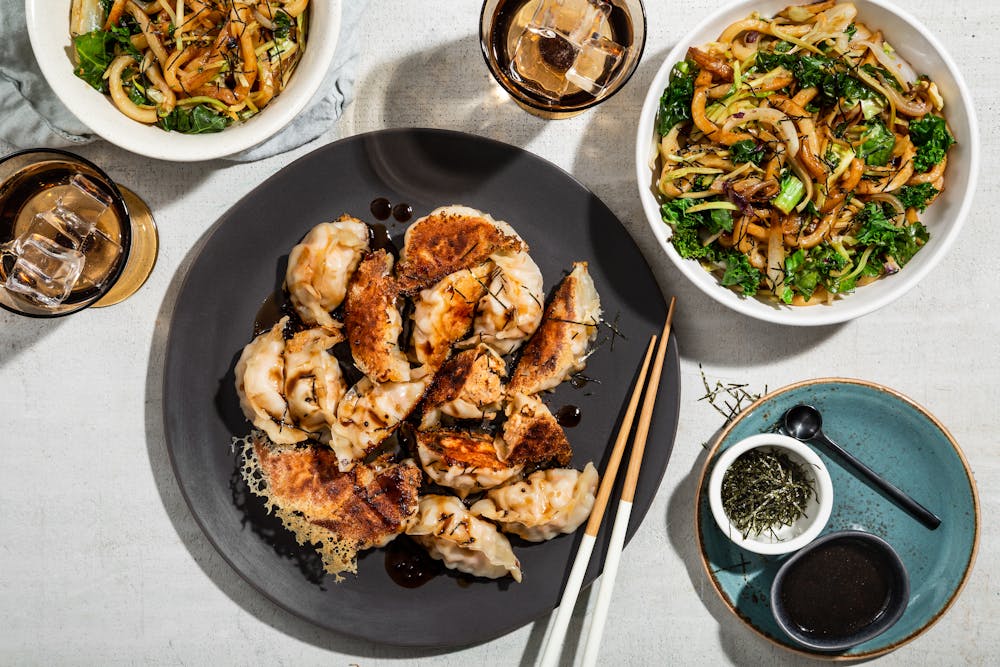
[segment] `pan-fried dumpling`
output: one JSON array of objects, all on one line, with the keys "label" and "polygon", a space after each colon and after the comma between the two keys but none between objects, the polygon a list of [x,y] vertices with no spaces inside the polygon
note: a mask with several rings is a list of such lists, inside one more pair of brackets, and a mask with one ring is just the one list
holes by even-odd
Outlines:
[{"label": "pan-fried dumpling", "polygon": [[463,499],[470,494],[498,486],[520,474],[524,466],[507,464],[499,460],[494,445],[494,437],[485,433],[442,429],[416,432],[417,450],[421,466],[431,480],[439,485],[453,489]]},{"label": "pan-fried dumpling", "polygon": [[350,389],[340,402],[337,411],[337,419],[333,426],[330,444],[338,457],[338,463],[342,471],[349,470],[393,433],[419,402],[431,380],[432,375],[428,374],[408,382],[375,384],[366,376]]},{"label": "pan-fried dumpling", "polygon": [[392,275],[393,256],[381,249],[366,256],[359,265],[350,284],[346,298],[344,324],[356,366],[374,382],[404,382],[410,380],[410,364],[398,344],[402,329],[402,318],[396,304],[399,293],[395,280]]},{"label": "pan-fried dumpling", "polygon": [[242,474],[252,492],[266,499],[268,510],[275,513],[301,544],[313,543],[322,557],[325,569],[340,580],[340,572],[356,572],[358,551],[383,546],[403,532],[406,526],[416,518],[422,474],[412,460],[382,467],[357,465],[348,473],[339,472],[333,451],[322,447],[274,445],[263,438],[251,436],[244,440]]},{"label": "pan-fried dumpling", "polygon": [[542,319],[544,296],[542,273],[526,251],[510,253],[499,253],[492,256],[495,269],[491,274],[487,292],[480,300],[473,326],[473,334],[468,341],[485,343],[502,355],[513,352],[536,331]]},{"label": "pan-fried dumpling", "polygon": [[526,345],[512,376],[508,391],[512,393],[532,394],[553,388],[586,366],[589,345],[596,337],[601,315],[600,299],[588,270],[586,262],[576,262],[572,271],[560,284],[547,307],[540,327]]},{"label": "pan-fried dumpling", "polygon": [[449,355],[453,343],[465,335],[472,325],[477,304],[486,291],[486,282],[490,274],[491,264],[487,262],[471,269],[466,269],[450,274],[429,288],[422,290],[414,300],[413,321],[413,351],[415,359],[432,370],[437,370]]},{"label": "pan-fried dumpling", "polygon": [[337,407],[347,388],[344,381],[338,360],[328,351],[343,340],[340,330],[333,327],[317,327],[296,333],[285,345],[284,355],[285,371],[285,393],[291,419],[299,428],[318,436],[327,436],[336,418]]},{"label": "pan-fried dumpling", "polygon": [[421,427],[426,430],[439,424],[442,414],[456,419],[479,420],[492,420],[500,408],[504,393],[503,380],[506,376],[506,365],[503,359],[488,346],[480,345],[474,348],[460,352],[447,360],[436,375],[434,382],[425,397]]},{"label": "pan-fried dumpling", "polygon": [[285,386],[285,345],[283,331],[288,318],[284,317],[267,332],[261,334],[245,346],[234,369],[236,389],[244,415],[255,427],[264,431],[273,442],[280,444],[291,444],[304,441],[309,437],[308,433],[295,427],[292,421],[284,394]]},{"label": "pan-fried dumpling", "polygon": [[315,227],[290,251],[285,282],[291,301],[304,323],[328,326],[335,324],[330,312],[338,307],[344,299],[349,280],[369,245],[369,231],[365,223],[344,214],[338,221],[322,223]]},{"label": "pan-fried dumpling", "polygon": [[407,534],[424,547],[432,557],[443,562],[446,567],[482,577],[496,579],[509,574],[518,582],[522,581],[520,563],[516,557],[507,538],[500,533],[493,524],[472,515],[458,498],[452,496],[428,495],[421,498],[416,521],[407,528]]},{"label": "pan-fried dumpling", "polygon": [[471,513],[496,521],[504,532],[513,533],[528,541],[539,542],[551,539],[562,533],[572,533],[588,519],[594,504],[598,481],[598,474],[592,462],[588,463],[582,472],[574,469],[550,469],[536,471],[521,481],[505,485],[488,491],[485,498],[475,503],[470,509]]},{"label": "pan-fried dumpling", "polygon": [[497,449],[501,460],[511,464],[523,464],[531,466],[546,465],[552,463],[563,466],[568,465],[572,457],[572,448],[562,428],[544,403],[536,397],[522,394],[509,395],[510,401],[505,410],[508,418],[504,424],[501,438],[497,440]]},{"label": "pan-fried dumpling", "polygon": [[526,249],[520,238],[507,233],[486,213],[464,206],[445,206],[437,209],[414,222],[406,231],[397,272],[401,290],[409,294],[433,284],[452,273],[477,266],[485,262],[496,252]]}]

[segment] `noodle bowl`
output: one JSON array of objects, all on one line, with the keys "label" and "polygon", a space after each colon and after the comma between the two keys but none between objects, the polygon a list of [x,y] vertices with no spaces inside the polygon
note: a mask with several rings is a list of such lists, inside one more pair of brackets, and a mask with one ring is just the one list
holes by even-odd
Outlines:
[{"label": "noodle bowl", "polygon": [[[879,1],[860,1],[861,14],[853,4],[826,2],[774,12],[783,6],[775,2],[742,3],[707,20],[690,41],[674,50],[652,86],[642,114],[636,157],[643,204],[654,230],[680,268],[715,298],[746,313],[774,321],[809,324],[844,320],[883,305],[913,284],[936,259],[918,255],[932,237],[936,248],[949,245],[965,212],[955,210],[971,189],[970,157],[975,158],[975,127],[961,82],[938,45],[917,26]],[[835,313],[793,315],[784,305],[833,305],[857,289]],[[933,76],[922,78],[894,47],[893,37],[915,66]],[[653,160],[645,158],[650,134],[656,136]],[[716,277],[710,281],[696,276],[699,263]],[[959,154],[957,178],[948,164]],[[949,187],[957,183],[957,193],[945,193],[946,173]],[[719,293],[719,281],[736,294]],[[935,51],[946,61],[926,60]],[[883,282],[912,260],[903,273]],[[948,150],[955,135],[962,145]],[[875,22],[888,25],[884,36]],[[899,281],[899,288],[880,285]]]},{"label": "noodle bowl", "polygon": [[109,94],[116,107],[126,116],[138,122],[180,132],[195,134],[220,131],[233,122],[255,116],[285,89],[299,62],[306,42],[308,0],[103,0],[72,0],[71,31],[77,56],[76,74],[93,87]]}]

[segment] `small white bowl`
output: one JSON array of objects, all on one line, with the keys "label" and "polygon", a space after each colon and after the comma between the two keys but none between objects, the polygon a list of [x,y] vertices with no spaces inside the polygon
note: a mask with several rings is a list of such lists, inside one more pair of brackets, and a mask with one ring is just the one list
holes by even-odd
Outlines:
[{"label": "small white bowl", "polygon": [[[709,502],[713,516],[721,531],[738,546],[756,553],[768,555],[784,554],[800,549],[817,537],[826,525],[833,507],[833,491],[832,482],[826,466],[809,446],[788,436],[777,434],[766,433],[749,437],[724,450],[718,457],[713,468],[708,484]],[[811,478],[815,492],[808,504],[804,515],[790,526],[783,526],[775,531],[744,537],[741,531],[732,524],[723,507],[721,489],[725,473],[737,458],[749,450],[758,448],[769,450],[780,450],[801,466]]]},{"label": "small white bowl", "polygon": [[104,139],[134,153],[157,159],[184,162],[207,160],[234,154],[263,142],[284,128],[307,104],[319,88],[331,63],[339,36],[341,20],[341,0],[318,0],[310,3],[310,23],[305,51],[287,88],[257,115],[242,123],[235,123],[219,133],[195,135],[170,132],[129,119],[116,108],[110,98],[95,90],[74,74],[73,47],[69,28],[70,0],[25,0],[27,24],[31,45],[40,68],[50,86],[66,107],[83,123]]},{"label": "small white bowl", "polygon": [[757,10],[763,16],[772,16],[794,2],[790,0],[737,0],[712,13],[679,41],[666,58],[653,80],[643,104],[638,125],[635,156],[639,195],[649,224],[669,260],[692,282],[710,297],[739,313],[762,320],[786,325],[813,326],[845,322],[870,313],[901,297],[925,277],[947,253],[958,236],[971,207],[979,170],[980,141],[972,97],[956,65],[933,33],[902,9],[885,0],[852,0],[858,9],[858,19],[873,29],[882,31],[886,39],[919,73],[927,75],[936,82],[945,101],[944,114],[958,143],[949,150],[944,192],[921,216],[931,235],[930,241],[897,274],[862,287],[832,303],[807,307],[780,306],[755,298],[742,296],[720,284],[718,279],[694,260],[681,258],[670,242],[671,231],[660,215],[660,204],[653,190],[654,177],[651,162],[656,156],[655,122],[660,98],[668,82],[673,64],[685,59],[688,48],[716,40],[725,27]]}]

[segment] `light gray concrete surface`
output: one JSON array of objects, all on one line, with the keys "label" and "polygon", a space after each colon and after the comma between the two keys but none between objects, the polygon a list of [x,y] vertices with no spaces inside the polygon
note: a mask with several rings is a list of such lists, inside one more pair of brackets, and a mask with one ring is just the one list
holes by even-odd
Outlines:
[{"label": "light gray concrete surface", "polygon": [[[624,91],[597,110],[560,122],[542,121],[519,110],[492,85],[478,51],[478,1],[375,2],[364,24],[364,48],[356,99],[334,133],[295,152],[246,166],[220,162],[186,165],[151,162],[100,142],[79,151],[146,198],[159,221],[161,249],[157,268],[143,290],[121,305],[53,321],[22,319],[0,310],[0,512],[0,664],[61,664],[531,664],[538,654],[545,623],[528,626],[494,641],[451,653],[405,651],[349,639],[316,628],[275,607],[241,580],[211,548],[188,513],[169,469],[160,416],[163,346],[176,291],[192,250],[209,226],[232,204],[285,163],[337,137],[388,127],[421,126],[464,130],[522,146],[567,169],[608,203],[640,245],[666,293],[679,296],[677,331],[682,354],[683,411],[670,465],[651,510],[623,559],[602,652],[605,664],[795,664],[807,662],[760,639],[727,611],[702,573],[693,539],[692,489],[704,456],[701,445],[722,423],[703,401],[698,364],[711,378],[773,388],[807,378],[839,375],[865,378],[896,388],[932,410],[958,439],[976,475],[984,519],[978,561],[964,592],[949,613],[919,639],[878,660],[885,664],[995,664],[1000,648],[1000,566],[997,562],[1000,456],[995,433],[1000,392],[998,340],[996,211],[999,140],[994,130],[1000,91],[993,38],[1000,27],[1000,5],[983,0],[914,0],[906,6],[944,41],[972,87],[982,128],[983,169],[972,215],[951,253],[919,287],[879,313],[839,327],[791,330],[743,319],[702,295],[668,264],[645,225],[631,168],[634,127],[645,91],[670,46],[707,11],[722,3],[703,0],[648,0],[649,40],[640,69]],[[586,606],[577,607],[577,634]]]}]

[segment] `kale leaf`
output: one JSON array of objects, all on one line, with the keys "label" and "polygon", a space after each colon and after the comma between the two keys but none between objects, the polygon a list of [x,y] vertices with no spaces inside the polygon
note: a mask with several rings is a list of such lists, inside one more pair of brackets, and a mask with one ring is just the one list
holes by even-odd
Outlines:
[{"label": "kale leaf", "polygon": [[156,123],[164,130],[181,132],[187,134],[200,134],[218,132],[224,129],[232,122],[231,118],[215,112],[204,105],[197,105],[192,107],[177,107],[167,115],[160,118]]},{"label": "kale leaf", "polygon": [[928,204],[929,200],[933,199],[939,192],[931,183],[923,183],[913,186],[902,186],[899,191],[895,193],[897,197],[906,208],[917,208],[921,213],[925,210]]},{"label": "kale leaf", "polygon": [[929,239],[929,234],[925,226],[919,222],[898,227],[886,216],[884,208],[881,204],[870,202],[856,215],[862,223],[857,237],[858,242],[865,245],[873,246],[887,258],[892,258],[900,266],[904,266]]},{"label": "kale leaf", "polygon": [[822,107],[828,107],[837,104],[840,98],[851,100],[869,99],[875,97],[876,93],[859,80],[851,76],[845,65],[835,58],[813,54],[792,54],[778,50],[779,43],[774,52],[757,52],[756,69],[763,72],[770,71],[780,66],[792,73],[801,88],[816,87],[819,93],[815,101]]},{"label": "kale leaf", "polygon": [[756,295],[763,276],[759,270],[751,265],[747,256],[737,251],[731,251],[723,257],[726,267],[720,283],[724,286],[738,286],[742,293],[749,296]]},{"label": "kale leaf", "polygon": [[671,73],[669,84],[661,96],[658,117],[658,130],[661,135],[666,135],[675,124],[691,119],[691,104],[694,92],[694,80],[698,72],[691,62],[683,61],[676,64]]},{"label": "kale leaf", "polygon": [[948,149],[955,141],[947,129],[945,121],[942,117],[927,115],[921,119],[912,121],[909,126],[909,134],[911,141],[918,147],[914,161],[914,167],[917,172],[927,172],[943,159]]},{"label": "kale leaf", "polygon": [[751,162],[759,167],[762,163],[766,156],[765,146],[756,142],[751,139],[747,139],[736,142],[730,146],[730,156],[733,163],[739,164]]}]

